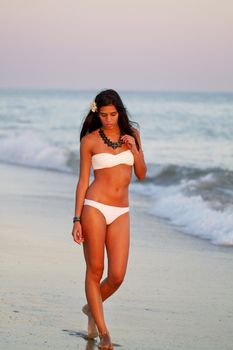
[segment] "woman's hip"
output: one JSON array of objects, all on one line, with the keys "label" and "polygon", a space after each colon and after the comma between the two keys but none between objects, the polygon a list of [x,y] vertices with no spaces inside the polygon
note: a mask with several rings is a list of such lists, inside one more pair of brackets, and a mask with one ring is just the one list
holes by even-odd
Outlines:
[{"label": "woman's hip", "polygon": [[97,209],[102,213],[105,218],[106,222],[107,225],[111,224],[113,221],[123,214],[129,212],[129,206],[124,206],[124,207],[106,204],[92,199],[86,198],[84,200],[84,205],[88,205],[93,207]]}]

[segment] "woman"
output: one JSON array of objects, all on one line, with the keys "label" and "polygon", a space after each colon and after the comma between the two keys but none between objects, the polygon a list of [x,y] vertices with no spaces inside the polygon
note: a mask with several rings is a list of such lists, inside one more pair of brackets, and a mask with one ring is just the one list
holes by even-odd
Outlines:
[{"label": "woman", "polygon": [[[143,180],[147,171],[142,150],[139,132],[132,126],[133,122],[128,119],[126,110],[118,93],[113,90],[104,90],[97,95],[83,124],[80,136],[80,174],[76,192],[75,215],[73,220],[74,224],[72,233],[74,241],[79,244],[83,243],[83,247],[86,264],[86,272],[85,287],[87,303],[82,310],[88,317],[88,336],[93,338],[99,336],[100,340],[97,348],[104,349],[113,349],[110,336],[105,322],[102,303],[116,291],[123,281],[126,271],[129,249],[130,219],[129,215],[128,188],[132,173],[132,165],[138,179]],[[104,269],[104,250],[106,246],[108,261],[108,273],[106,278],[100,283]],[[94,170],[94,180],[89,186],[89,180],[91,165]]]}]

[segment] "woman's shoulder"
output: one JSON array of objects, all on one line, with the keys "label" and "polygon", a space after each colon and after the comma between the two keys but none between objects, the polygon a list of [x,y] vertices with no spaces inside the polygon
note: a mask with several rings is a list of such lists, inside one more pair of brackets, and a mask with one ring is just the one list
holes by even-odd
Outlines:
[{"label": "woman's shoulder", "polygon": [[138,129],[132,126],[131,125],[131,129],[134,131],[138,131]]},{"label": "woman's shoulder", "polygon": [[136,134],[136,136],[139,136],[139,130],[136,128],[132,126],[131,125],[131,130],[134,131],[132,132]]},{"label": "woman's shoulder", "polygon": [[141,148],[141,142],[140,133],[138,129],[134,127],[131,126],[131,130],[132,130],[136,139],[138,143],[140,148]]},{"label": "woman's shoulder", "polygon": [[96,130],[95,130],[89,133],[82,137],[80,144],[87,146],[89,146],[93,145],[93,141],[94,143],[98,134],[96,133],[98,133],[98,129]]}]

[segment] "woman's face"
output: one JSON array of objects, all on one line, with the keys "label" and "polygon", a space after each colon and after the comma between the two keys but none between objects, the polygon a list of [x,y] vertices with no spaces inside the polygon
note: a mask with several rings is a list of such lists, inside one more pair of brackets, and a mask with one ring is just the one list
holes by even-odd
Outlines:
[{"label": "woman's face", "polygon": [[118,124],[118,115],[119,117],[117,110],[114,105],[107,105],[109,106],[104,106],[100,108],[99,113],[99,115],[103,128],[110,129],[111,129],[115,128]]}]

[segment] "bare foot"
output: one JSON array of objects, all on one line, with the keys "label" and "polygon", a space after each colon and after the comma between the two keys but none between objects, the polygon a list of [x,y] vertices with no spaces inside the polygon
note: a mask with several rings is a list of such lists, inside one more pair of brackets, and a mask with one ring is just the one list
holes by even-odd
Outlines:
[{"label": "bare foot", "polygon": [[88,304],[87,304],[83,306],[82,310],[84,314],[88,316],[88,338],[94,338],[99,336],[98,331],[93,317],[89,308]]},{"label": "bare foot", "polygon": [[110,336],[108,332],[108,331],[102,334],[99,334],[100,340],[99,345],[98,343],[98,348],[100,349],[113,350],[113,347]]}]

